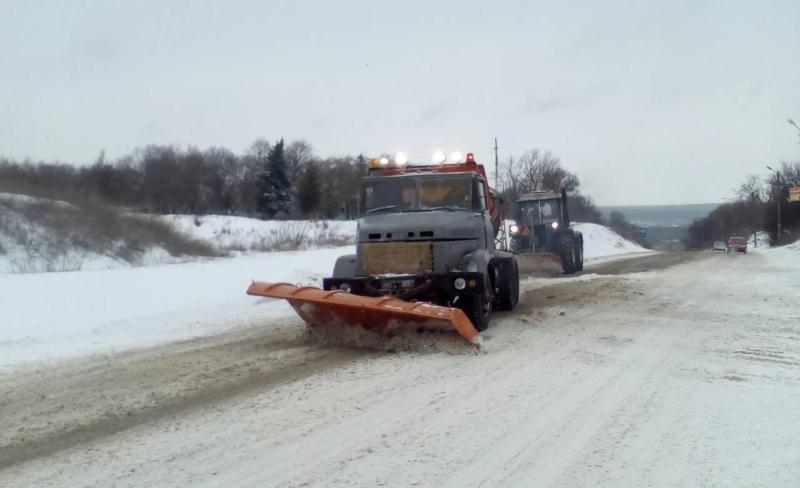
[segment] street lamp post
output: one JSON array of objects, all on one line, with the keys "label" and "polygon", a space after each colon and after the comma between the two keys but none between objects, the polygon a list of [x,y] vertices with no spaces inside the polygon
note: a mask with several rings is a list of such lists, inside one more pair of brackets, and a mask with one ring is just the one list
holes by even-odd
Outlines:
[{"label": "street lamp post", "polygon": [[787,122],[798,130],[798,134],[800,137],[800,126],[792,119],[790,117],[787,121]]},{"label": "street lamp post", "polygon": [[[758,241],[757,228],[753,228],[754,247],[757,248],[758,246]],[[756,201],[756,195],[754,191],[752,194],[751,192],[751,207],[755,205]]]},{"label": "street lamp post", "polygon": [[777,187],[777,198],[776,196],[777,204],[777,240],[780,240],[782,228],[781,227],[781,209],[782,189],[780,179],[780,172],[771,168],[771,167],[767,165],[767,169],[776,173]]}]

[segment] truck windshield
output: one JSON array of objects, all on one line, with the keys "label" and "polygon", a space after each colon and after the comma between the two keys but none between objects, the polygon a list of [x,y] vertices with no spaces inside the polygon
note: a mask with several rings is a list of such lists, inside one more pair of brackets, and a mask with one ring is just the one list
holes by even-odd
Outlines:
[{"label": "truck windshield", "polygon": [[459,177],[449,177],[445,178],[439,177],[438,178],[424,179],[419,179],[419,203],[420,209],[427,209],[444,207],[447,208],[472,209],[472,182],[471,178]]},{"label": "truck windshield", "polygon": [[364,183],[364,213],[415,211],[437,209],[464,209],[471,210],[473,206],[473,192],[472,178],[463,176],[427,177],[398,177],[382,179],[372,179]]},{"label": "truck windshield", "polygon": [[412,209],[416,207],[417,192],[416,183],[413,178],[394,178],[392,179],[378,179],[367,182],[364,186],[364,210],[366,213],[383,211],[402,211]]}]

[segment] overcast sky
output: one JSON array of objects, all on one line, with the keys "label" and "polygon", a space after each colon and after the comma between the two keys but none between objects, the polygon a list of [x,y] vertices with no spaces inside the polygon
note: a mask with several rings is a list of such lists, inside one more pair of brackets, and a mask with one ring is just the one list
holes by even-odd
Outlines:
[{"label": "overcast sky", "polygon": [[480,161],[490,162],[493,136],[499,138],[501,159],[536,147],[552,150],[581,179],[583,191],[602,205],[720,202],[749,174],[766,174],[765,164],[800,159],[800,140],[786,118],[800,119],[800,1],[651,2],[423,1],[261,1],[257,2],[97,1],[0,1],[0,156],[85,163],[94,160],[102,148],[112,158],[149,143],[227,147],[241,154],[255,138],[307,138],[320,156],[405,151],[415,160],[428,160],[435,149],[473,151]]}]

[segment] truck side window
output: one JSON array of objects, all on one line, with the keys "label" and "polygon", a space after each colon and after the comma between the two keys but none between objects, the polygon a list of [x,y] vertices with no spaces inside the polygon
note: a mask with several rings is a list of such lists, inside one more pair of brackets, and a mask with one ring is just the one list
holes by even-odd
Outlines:
[{"label": "truck side window", "polygon": [[481,181],[475,180],[475,188],[476,192],[475,205],[476,209],[481,211],[486,209],[487,205],[485,191],[485,187]]}]

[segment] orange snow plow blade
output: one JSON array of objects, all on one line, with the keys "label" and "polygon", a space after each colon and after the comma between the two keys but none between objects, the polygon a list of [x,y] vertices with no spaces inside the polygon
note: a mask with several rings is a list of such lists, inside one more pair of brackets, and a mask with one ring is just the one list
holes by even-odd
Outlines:
[{"label": "orange snow plow blade", "polygon": [[407,302],[391,296],[368,297],[351,294],[340,290],[327,291],[314,287],[301,287],[286,283],[253,282],[246,292],[251,295],[286,299],[305,322],[311,326],[318,327],[341,325],[357,326],[389,336],[396,335],[403,331],[429,331],[456,332],[472,344],[479,346],[481,339],[480,335],[464,312],[457,308],[444,307],[422,302]]}]

